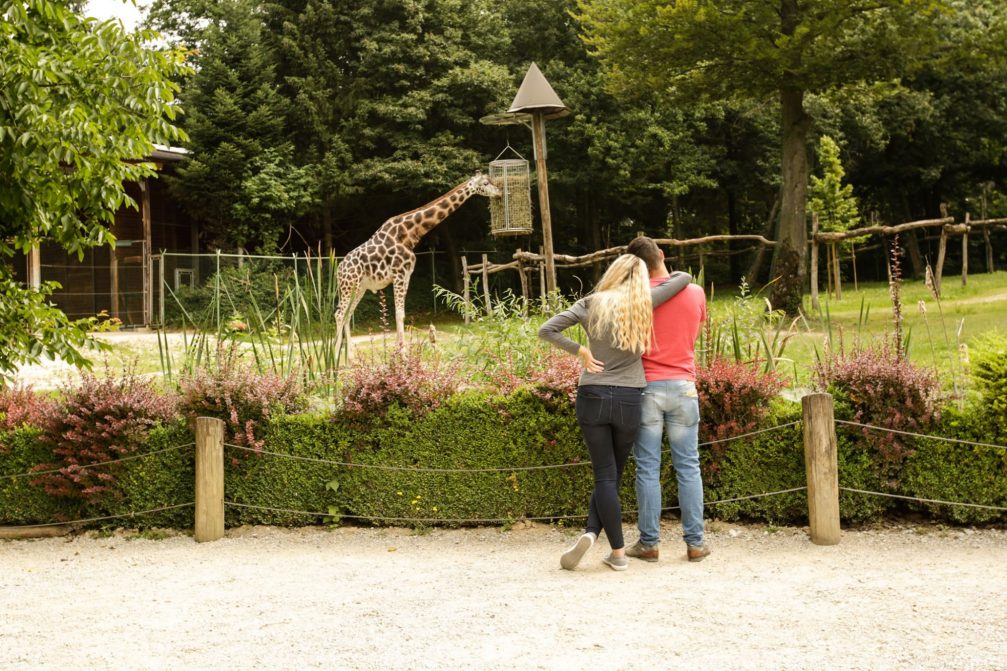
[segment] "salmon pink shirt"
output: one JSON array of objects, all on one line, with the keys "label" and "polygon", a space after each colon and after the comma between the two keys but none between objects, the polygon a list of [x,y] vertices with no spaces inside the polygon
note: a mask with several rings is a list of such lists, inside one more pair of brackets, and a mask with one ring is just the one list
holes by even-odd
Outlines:
[{"label": "salmon pink shirt", "polygon": [[[691,284],[677,295],[655,309],[653,318],[654,334],[651,349],[641,357],[647,382],[666,380],[696,380],[695,358],[695,345],[702,323],[707,317],[705,292],[699,285]],[[653,288],[666,280],[661,277],[651,277],[650,282]]]}]

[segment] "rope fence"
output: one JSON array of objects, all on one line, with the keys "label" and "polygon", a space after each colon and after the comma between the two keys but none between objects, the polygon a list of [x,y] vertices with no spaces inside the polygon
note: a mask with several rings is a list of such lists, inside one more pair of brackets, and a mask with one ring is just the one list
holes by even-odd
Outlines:
[{"label": "rope fence", "polygon": [[[258,505],[227,500],[224,495],[224,451],[230,449],[283,459],[347,468],[367,468],[385,471],[442,474],[469,473],[478,474],[541,471],[590,465],[589,461],[574,461],[569,463],[502,467],[456,468],[357,463],[257,449],[224,442],[224,423],[218,419],[202,417],[196,420],[196,441],[92,464],[75,465],[76,470],[84,470],[144,458],[195,446],[195,501],[137,511],[58,522],[22,525],[23,529],[76,525],[128,518],[194,506],[194,539],[199,542],[218,539],[224,535],[224,508],[254,510],[333,519],[393,523],[446,524],[509,524],[519,521],[585,520],[587,514],[572,514],[498,517],[430,517],[365,515],[311,511]],[[816,393],[803,396],[801,419],[732,436],[703,442],[700,447],[740,440],[802,425],[807,485],[704,502],[705,507],[802,492],[806,492],[812,541],[819,545],[839,543],[839,492],[885,497],[925,504],[965,507],[1005,512],[1007,507],[966,502],[932,499],[839,486],[836,429],[838,425],[986,448],[1007,449],[1002,445],[917,433],[834,418],[833,401],[830,394]],[[65,472],[64,468],[0,476],[0,481]],[[678,510],[679,506],[663,507],[662,512]]]},{"label": "rope fence", "polygon": [[193,506],[194,502],[185,503],[172,505],[140,511],[133,511],[112,515],[79,519],[68,521],[22,525],[18,525],[17,529],[30,529],[62,526],[66,526],[104,521],[113,519],[132,518],[136,516],[177,509],[186,507]]},{"label": "rope fence", "polygon": [[[522,521],[550,521],[570,519],[587,519],[587,514],[561,514],[541,516],[521,516],[509,518],[442,518],[395,516],[370,516],[299,510],[246,504],[225,500],[225,506],[230,507],[309,516],[384,522],[450,523],[459,524],[506,524]],[[744,500],[748,500],[796,492],[808,489],[803,486],[784,490],[731,498],[717,501],[705,502],[703,506],[712,506]],[[661,508],[662,513],[680,509],[679,506]],[[622,511],[626,515],[636,515],[638,510]]]},{"label": "rope fence", "polygon": [[[154,451],[123,457],[117,459],[89,464],[77,464],[71,465],[77,471],[138,459],[144,458],[168,452],[182,449],[194,446],[194,442],[184,444],[170,447]],[[32,477],[62,472],[71,466],[64,467],[40,471],[32,471],[16,474],[0,476],[0,480],[15,479],[23,477]]]},{"label": "rope fence", "polygon": [[979,447],[983,447],[1007,450],[1007,446],[981,442],[969,441],[941,436],[923,434],[855,422],[843,420],[834,420],[836,424],[864,428],[884,432],[920,438],[929,439],[953,443]]},{"label": "rope fence", "polygon": [[[403,466],[338,461],[253,448],[225,442],[223,447],[246,452],[298,461],[352,468],[367,468],[386,471],[426,473],[482,473],[505,472],[505,473],[557,469],[590,465],[590,461],[581,461],[557,464],[526,466],[472,468],[446,468]],[[729,437],[698,443],[700,447],[737,440],[798,425],[801,420],[796,420],[791,422]],[[670,454],[670,448],[661,452]]]},{"label": "rope fence", "polygon": [[1007,507],[995,506],[962,502],[955,502],[938,500],[879,492],[843,487],[839,487],[841,491],[864,494],[917,502],[955,506],[1002,511],[1007,511]]}]

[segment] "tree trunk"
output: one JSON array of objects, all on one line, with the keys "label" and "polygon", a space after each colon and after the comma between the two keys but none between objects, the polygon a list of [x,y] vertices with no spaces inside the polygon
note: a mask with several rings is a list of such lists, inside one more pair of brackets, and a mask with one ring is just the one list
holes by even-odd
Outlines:
[{"label": "tree trunk", "polygon": [[905,237],[909,254],[912,277],[914,279],[918,279],[924,276],[925,268],[920,250],[916,230],[906,231]]},{"label": "tree trunk", "polygon": [[807,151],[807,137],[811,120],[803,108],[803,89],[785,88],[781,90],[783,147],[782,158],[782,201],[777,239],[772,268],[773,286],[770,299],[774,308],[783,309],[788,315],[796,315],[801,307],[806,276],[805,261],[807,254],[807,233],[806,212],[809,165]]},{"label": "tree trunk", "polygon": [[[739,219],[737,203],[737,195],[733,189],[727,189],[727,204],[728,226],[730,235],[737,235],[739,232]],[[741,247],[733,241],[728,243],[729,259],[729,269],[732,282],[736,284],[740,281],[740,269],[741,259],[739,255],[735,253]]]},{"label": "tree trunk", "polygon": [[[750,285],[761,285],[761,278],[764,258],[767,247],[761,244],[753,260],[746,273],[745,277]],[[768,239],[772,239],[776,224],[778,210],[780,206],[782,193],[778,193],[773,201],[764,229],[763,236]]]},{"label": "tree trunk", "polygon": [[435,229],[434,234],[434,238],[438,247],[444,246],[452,265],[451,282],[452,288],[455,293],[460,293],[463,289],[463,282],[462,278],[463,272],[457,246],[453,237],[440,229]]},{"label": "tree trunk", "polygon": [[332,202],[324,202],[321,215],[322,222],[323,244],[323,253],[328,254],[333,248],[333,231],[332,206]]}]

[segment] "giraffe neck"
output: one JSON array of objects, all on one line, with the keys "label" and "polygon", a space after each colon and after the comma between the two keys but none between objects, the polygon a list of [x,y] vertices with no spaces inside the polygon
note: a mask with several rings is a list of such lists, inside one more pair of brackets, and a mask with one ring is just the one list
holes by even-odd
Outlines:
[{"label": "giraffe neck", "polygon": [[397,215],[386,222],[381,228],[392,233],[396,240],[411,249],[416,246],[425,235],[461,206],[474,192],[466,182],[459,185],[440,197],[421,207],[401,215]]}]

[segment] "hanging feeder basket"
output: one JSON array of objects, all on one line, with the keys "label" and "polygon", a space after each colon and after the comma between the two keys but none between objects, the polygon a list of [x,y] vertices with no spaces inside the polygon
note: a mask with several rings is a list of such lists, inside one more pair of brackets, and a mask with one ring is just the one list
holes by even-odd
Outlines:
[{"label": "hanging feeder basket", "polygon": [[529,163],[508,144],[504,151],[509,150],[519,157],[515,159],[499,159],[503,152],[494,161],[490,162],[488,175],[493,184],[501,190],[503,197],[490,199],[491,227],[491,234],[495,236],[507,236],[530,235],[533,230],[532,220]]}]

